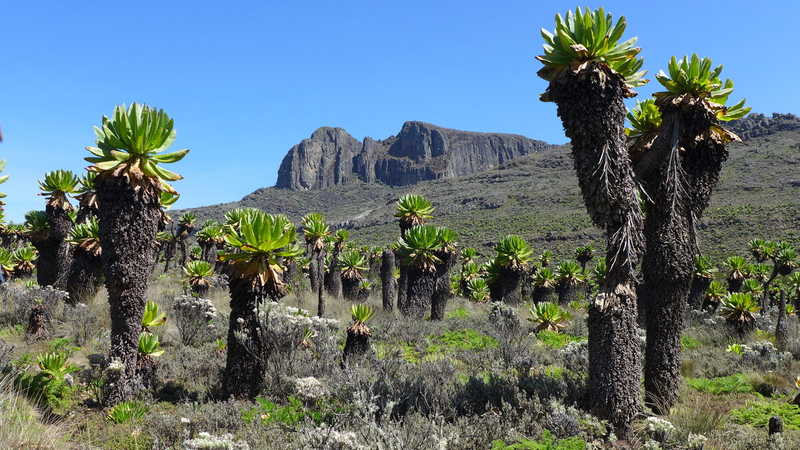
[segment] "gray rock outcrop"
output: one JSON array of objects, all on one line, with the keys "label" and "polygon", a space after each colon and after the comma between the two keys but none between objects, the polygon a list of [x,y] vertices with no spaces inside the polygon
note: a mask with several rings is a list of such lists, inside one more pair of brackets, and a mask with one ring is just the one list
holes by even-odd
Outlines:
[{"label": "gray rock outcrop", "polygon": [[505,163],[516,158],[551,147],[547,143],[512,134],[485,133],[471,132],[449,129],[421,122],[406,122],[398,135],[382,140],[377,140],[367,137],[361,143],[341,128],[324,127],[317,130],[307,139],[292,147],[282,161],[279,171],[276,187],[297,190],[320,189],[336,185],[360,182],[385,184],[395,186],[411,185],[426,180],[463,176],[486,170]]}]

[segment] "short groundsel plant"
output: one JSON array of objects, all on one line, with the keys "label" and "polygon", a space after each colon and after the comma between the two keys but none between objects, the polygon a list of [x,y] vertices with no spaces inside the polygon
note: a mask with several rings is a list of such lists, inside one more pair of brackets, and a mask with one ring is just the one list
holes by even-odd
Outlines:
[{"label": "short groundsel plant", "polygon": [[565,327],[571,318],[570,314],[558,305],[550,302],[542,302],[537,304],[532,305],[529,310],[530,316],[528,320],[534,324],[534,330],[537,332],[544,330],[558,332]]},{"label": "short groundsel plant", "polygon": [[123,424],[143,418],[149,411],[149,408],[141,402],[137,401],[127,401],[118,404],[109,410],[107,418],[110,422],[117,424]]}]

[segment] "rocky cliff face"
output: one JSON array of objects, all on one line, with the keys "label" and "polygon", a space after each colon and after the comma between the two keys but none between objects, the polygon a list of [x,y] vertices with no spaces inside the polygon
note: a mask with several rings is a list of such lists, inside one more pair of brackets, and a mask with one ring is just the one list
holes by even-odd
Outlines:
[{"label": "rocky cliff face", "polygon": [[793,114],[789,114],[773,113],[771,117],[768,117],[763,114],[753,113],[742,119],[731,122],[728,126],[743,139],[749,139],[789,130],[800,129],[800,117]]},{"label": "rocky cliff face", "polygon": [[517,135],[469,132],[449,129],[421,122],[406,122],[398,135],[382,140],[366,138],[360,143],[341,128],[324,127],[317,130],[307,139],[292,147],[281,163],[276,187],[297,190],[321,189],[335,185],[348,184],[356,182],[379,183],[395,186],[414,184],[421,181],[468,175],[489,169],[518,157],[549,148],[549,144]]}]

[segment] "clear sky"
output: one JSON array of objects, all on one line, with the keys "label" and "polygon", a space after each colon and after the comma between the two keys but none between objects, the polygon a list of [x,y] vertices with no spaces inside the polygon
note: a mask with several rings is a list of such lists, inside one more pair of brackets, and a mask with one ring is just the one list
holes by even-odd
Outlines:
[{"label": "clear sky", "polygon": [[[5,184],[8,218],[19,221],[27,210],[44,208],[35,183],[47,171],[62,168],[82,171],[86,145],[94,144],[92,127],[117,104],[137,101],[164,108],[175,120],[178,135],[174,149],[192,148],[187,158],[171,167],[187,178],[174,186],[184,194],[176,208],[237,200],[261,186],[273,186],[280,161],[289,148],[321,126],[340,126],[356,137],[384,138],[398,132],[404,120],[421,120],[457,129],[517,133],[555,143],[566,142],[553,105],[540,103],[537,96],[546,86],[535,74],[540,66],[533,58],[541,51],[540,27],[553,28],[553,14],[577,6],[575,2],[503,1],[213,1],[70,2],[47,0],[32,2],[0,0],[0,122],[6,141],[0,145],[0,158],[7,160],[11,180]],[[650,75],[665,67],[669,56],[696,52],[726,66],[723,74],[736,80],[735,100],[744,95],[756,112],[800,112],[797,20],[800,15],[800,1],[691,1],[677,0],[669,2],[605,2],[602,6],[615,15],[628,16],[628,36],[638,36]],[[657,82],[640,89],[641,99],[655,90]]]}]

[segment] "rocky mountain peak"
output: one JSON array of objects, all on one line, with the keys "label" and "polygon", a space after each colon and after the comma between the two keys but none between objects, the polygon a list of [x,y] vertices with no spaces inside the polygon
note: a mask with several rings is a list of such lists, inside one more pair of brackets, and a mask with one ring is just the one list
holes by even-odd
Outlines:
[{"label": "rocky mountain peak", "polygon": [[467,175],[492,168],[518,157],[550,147],[547,143],[512,134],[482,133],[454,130],[419,121],[404,122],[399,134],[380,141],[367,137],[360,143],[342,128],[322,127],[313,132],[311,136],[292,147],[284,158],[280,167],[276,187],[297,190],[320,189],[335,185],[363,182],[370,183],[381,183],[393,186],[414,184],[421,181]]}]

